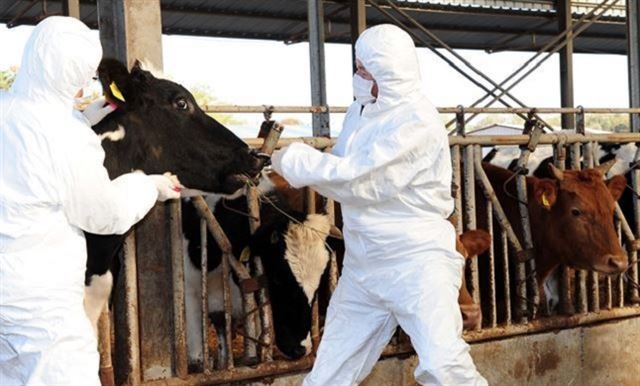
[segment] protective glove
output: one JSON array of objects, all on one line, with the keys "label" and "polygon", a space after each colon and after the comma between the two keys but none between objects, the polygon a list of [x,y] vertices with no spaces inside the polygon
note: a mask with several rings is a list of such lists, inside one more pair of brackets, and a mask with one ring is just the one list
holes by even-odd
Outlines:
[{"label": "protective glove", "polygon": [[282,175],[282,160],[283,156],[286,151],[286,148],[285,148],[281,150],[277,150],[272,154],[271,159],[271,165],[274,171],[279,174]]},{"label": "protective glove", "polygon": [[109,113],[113,112],[116,108],[114,105],[110,104],[105,105],[106,102],[104,98],[100,98],[95,101],[89,104],[82,112],[83,116],[85,117],[88,122],[90,126],[94,126],[107,116]]},{"label": "protective glove", "polygon": [[184,188],[181,184],[176,176],[168,172],[161,175],[149,175],[155,184],[158,191],[158,199],[156,200],[163,202],[167,200],[180,198],[182,188]]}]

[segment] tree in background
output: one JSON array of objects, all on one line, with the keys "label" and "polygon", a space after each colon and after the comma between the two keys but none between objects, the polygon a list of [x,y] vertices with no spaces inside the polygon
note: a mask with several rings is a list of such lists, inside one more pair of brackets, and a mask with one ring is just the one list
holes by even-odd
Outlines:
[{"label": "tree in background", "polygon": [[[192,87],[191,87],[190,91],[194,97],[198,105],[203,108],[207,105],[223,104],[218,98],[214,96],[212,90],[209,86],[203,85],[197,85]],[[237,119],[234,115],[230,114],[220,113],[208,113],[208,115],[212,117],[222,124],[226,126],[233,125],[239,125],[244,123],[243,120]]]},{"label": "tree in background", "polygon": [[17,67],[11,67],[7,70],[0,70],[0,90],[6,90],[10,88],[14,80],[17,72]]}]

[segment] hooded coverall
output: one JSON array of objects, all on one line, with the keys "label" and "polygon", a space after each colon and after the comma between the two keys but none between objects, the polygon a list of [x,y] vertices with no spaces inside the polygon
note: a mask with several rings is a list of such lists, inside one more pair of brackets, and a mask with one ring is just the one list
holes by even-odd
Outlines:
[{"label": "hooded coverall", "polygon": [[476,370],[467,345],[461,337],[462,319],[457,300],[464,260],[455,250],[455,230],[447,220],[454,206],[450,191],[452,174],[447,134],[435,108],[422,93],[418,60],[412,39],[396,26],[379,25],[363,32],[356,44],[356,56],[375,80],[379,91],[375,102],[362,105],[355,101],[347,111],[343,129],[332,154],[323,153],[303,144],[293,144],[274,156],[274,168],[294,187],[310,186],[318,192],[341,203],[346,251],[342,275],[330,302],[323,335],[312,372],[305,378],[304,385],[340,386],[358,384],[368,375],[399,324],[408,335],[420,360],[414,375],[420,384],[467,385],[485,385],[486,381]]},{"label": "hooded coverall", "polygon": [[78,20],[64,17],[50,17],[41,22],[34,30],[27,43],[17,78],[9,92],[0,94],[0,385],[37,385],[76,386],[99,385],[98,373],[99,361],[96,338],[83,307],[84,275],[87,256],[83,230],[99,234],[122,234],[147,213],[158,198],[158,191],[152,178],[141,173],[126,174],[111,182],[103,165],[104,153],[99,140],[82,116],[73,111],[74,94],[92,80],[102,55],[101,46],[97,36]]}]

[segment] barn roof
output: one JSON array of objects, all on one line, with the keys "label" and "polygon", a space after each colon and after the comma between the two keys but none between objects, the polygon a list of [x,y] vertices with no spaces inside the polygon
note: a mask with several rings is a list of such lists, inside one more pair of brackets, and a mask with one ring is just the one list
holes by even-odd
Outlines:
[{"label": "barn roof", "polygon": [[[504,1],[498,0],[459,0],[449,1],[427,0],[394,0],[395,3],[452,47],[493,51],[510,50],[530,51],[537,50],[558,33],[558,21],[555,0]],[[169,34],[275,40],[291,43],[307,40],[307,0],[161,0],[163,33]],[[621,0],[574,41],[574,52],[625,54],[626,44],[624,0]],[[350,0],[324,0],[326,42],[350,43]],[[0,23],[35,24],[43,14],[42,1],[26,0],[0,0]],[[81,19],[92,28],[97,28],[96,0],[81,0]],[[600,1],[596,0],[574,1],[573,12],[574,21],[589,11]],[[389,21],[379,11],[367,5],[367,24],[373,25]],[[60,1],[47,0],[46,14],[60,14],[62,5]],[[386,0],[375,0],[382,6]]]}]

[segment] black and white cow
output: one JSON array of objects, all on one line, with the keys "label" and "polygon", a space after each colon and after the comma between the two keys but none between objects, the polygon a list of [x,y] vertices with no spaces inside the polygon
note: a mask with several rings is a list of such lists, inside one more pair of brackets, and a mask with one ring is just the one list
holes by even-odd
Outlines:
[{"label": "black and white cow", "polygon": [[[326,245],[331,226],[327,216],[315,214],[307,215],[292,210],[268,178],[264,177],[259,189],[261,194],[295,219],[295,222],[270,205],[264,203],[261,208],[261,225],[252,237],[250,233],[248,218],[237,213],[247,213],[246,197],[223,201],[211,196],[206,199],[231,242],[235,256],[240,256],[246,247],[250,248],[251,256],[261,256],[263,264],[273,313],[276,346],[287,357],[295,359],[310,353],[311,305],[319,286],[321,278],[327,267],[330,255]],[[200,279],[200,236],[198,216],[190,200],[183,200],[182,208],[185,256],[185,289],[189,359],[192,364],[199,364],[202,360],[200,305],[201,284]],[[209,234],[208,239],[208,278],[209,312],[212,318],[220,346],[224,337],[224,326],[222,292],[221,251]],[[231,281],[233,316],[237,321],[242,319],[240,289],[235,281]]]},{"label": "black and white cow", "polygon": [[[104,139],[102,143],[106,154],[105,165],[112,179],[134,170],[141,170],[149,174],[159,174],[169,171],[177,175],[185,186],[205,192],[232,194],[242,189],[251,178],[258,175],[264,163],[263,159],[230,131],[200,109],[191,93],[177,83],[156,77],[137,62],[130,72],[121,62],[105,58],[99,66],[98,73],[107,100],[117,105],[117,109],[92,129]],[[85,282],[85,307],[94,328],[111,292],[113,277],[110,270],[117,268],[117,256],[124,239],[123,235],[103,236],[86,233],[88,258]]]}]

